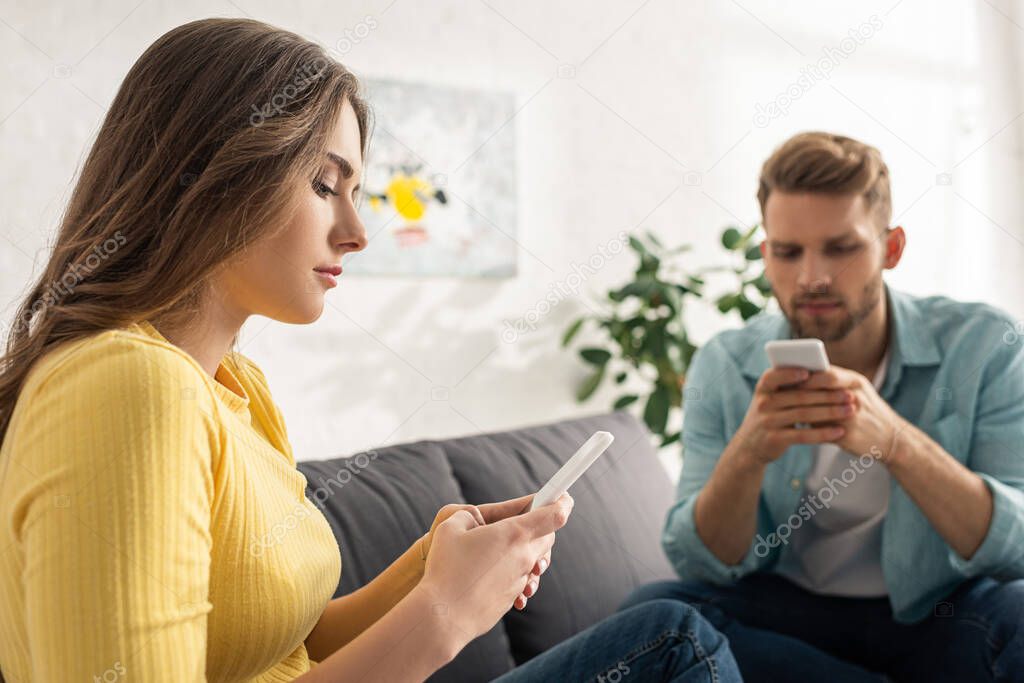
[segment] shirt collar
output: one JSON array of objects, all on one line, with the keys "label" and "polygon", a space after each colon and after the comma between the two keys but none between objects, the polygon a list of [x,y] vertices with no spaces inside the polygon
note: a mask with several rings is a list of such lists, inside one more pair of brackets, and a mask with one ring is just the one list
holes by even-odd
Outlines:
[{"label": "shirt collar", "polygon": [[[236,370],[228,360],[229,353],[219,364],[211,383],[214,390],[221,399],[234,413],[246,413],[250,400],[248,393],[238,378]],[[172,342],[167,339],[146,319],[135,323],[136,330],[147,336],[173,346]],[[205,371],[199,369],[205,375]]]}]

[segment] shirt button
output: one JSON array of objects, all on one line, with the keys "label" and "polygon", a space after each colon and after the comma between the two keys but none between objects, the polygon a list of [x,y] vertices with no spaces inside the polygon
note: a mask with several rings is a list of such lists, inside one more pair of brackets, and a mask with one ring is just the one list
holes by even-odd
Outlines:
[{"label": "shirt button", "polygon": [[798,478],[794,478],[790,480],[790,485],[792,489],[797,490],[800,488],[800,481]]}]

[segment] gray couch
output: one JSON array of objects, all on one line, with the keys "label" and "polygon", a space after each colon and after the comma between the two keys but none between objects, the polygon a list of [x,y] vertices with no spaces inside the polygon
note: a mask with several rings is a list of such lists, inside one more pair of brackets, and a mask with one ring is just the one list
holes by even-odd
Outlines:
[{"label": "gray couch", "polygon": [[308,479],[307,496],[319,504],[333,529],[342,552],[342,575],[335,596],[346,595],[371,580],[428,529],[438,509],[448,502],[487,503],[535,492],[594,430],[613,432],[616,442],[572,489],[576,504],[568,525],[561,530],[539,592],[523,612],[512,610],[493,629],[470,643],[457,658],[429,679],[436,682],[488,681],[613,613],[629,592],[640,584],[675,576],[661,549],[659,539],[664,517],[674,497],[671,485],[657,458],[646,429],[630,414],[620,412],[516,430],[440,441],[422,441],[325,461],[303,461],[298,466]]}]

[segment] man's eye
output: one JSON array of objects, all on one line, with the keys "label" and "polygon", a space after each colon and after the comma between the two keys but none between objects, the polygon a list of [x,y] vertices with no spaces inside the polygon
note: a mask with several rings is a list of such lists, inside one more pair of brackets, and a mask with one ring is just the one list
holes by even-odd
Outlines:
[{"label": "man's eye", "polygon": [[798,252],[794,251],[778,251],[772,252],[776,258],[787,260],[792,260],[798,256]]},{"label": "man's eye", "polygon": [[851,253],[859,249],[859,245],[853,244],[855,245],[844,245],[833,247],[831,251],[835,252],[833,253],[844,254]]},{"label": "man's eye", "polygon": [[339,194],[333,190],[322,181],[319,179],[314,179],[312,184],[314,190],[318,196],[325,198],[329,193],[336,196]]}]

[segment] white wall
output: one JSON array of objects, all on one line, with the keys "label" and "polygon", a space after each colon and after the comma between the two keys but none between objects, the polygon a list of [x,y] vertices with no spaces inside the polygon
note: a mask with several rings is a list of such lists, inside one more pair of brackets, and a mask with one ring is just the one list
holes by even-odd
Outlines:
[{"label": "white wall", "polygon": [[[377,27],[348,51],[343,60],[359,74],[514,90],[523,108],[500,136],[515,128],[519,144],[519,277],[502,281],[344,277],[317,324],[298,328],[256,318],[246,326],[240,347],[266,370],[299,458],[319,458],[392,442],[506,428],[603,410],[611,391],[579,407],[571,393],[587,371],[557,341],[567,322],[586,309],[587,301],[630,274],[633,262],[623,253],[586,281],[582,294],[557,304],[534,331],[510,343],[502,340],[503,321],[523,317],[570,273],[622,230],[648,227],[668,242],[693,242],[696,266],[718,259],[717,236],[727,222],[757,222],[756,179],[760,163],[781,140],[802,129],[828,129],[858,137],[881,148],[893,173],[895,213],[910,235],[907,256],[889,282],[908,291],[990,301],[1024,318],[1024,240],[1020,202],[1022,101],[1019,59],[1024,20],[1019,0],[983,2],[678,2],[394,1],[284,3],[248,0],[220,3],[22,3],[0,2],[0,37],[5,64],[0,99],[0,306],[12,305],[43,257],[76,169],[122,76],[144,48],[163,32],[195,17],[249,15],[335,45],[369,15]],[[755,111],[791,87],[799,94],[784,115],[757,126]],[[694,310],[688,317],[699,340],[736,321]],[[798,82],[803,69],[824,57],[828,49],[837,64],[827,79]],[[847,33],[872,21],[872,36],[854,42]],[[457,191],[460,175],[435,167]]]}]

